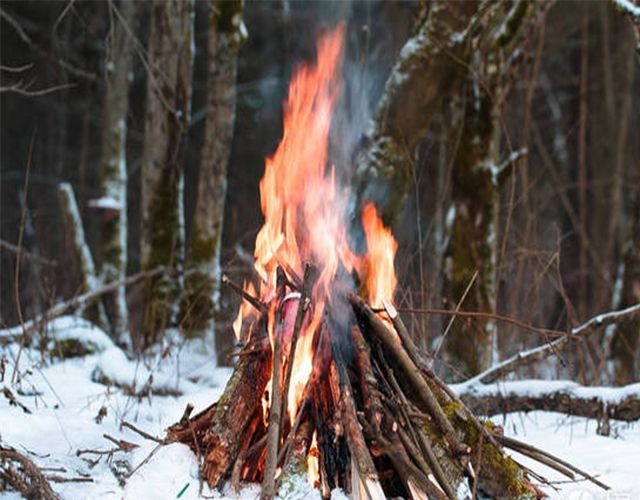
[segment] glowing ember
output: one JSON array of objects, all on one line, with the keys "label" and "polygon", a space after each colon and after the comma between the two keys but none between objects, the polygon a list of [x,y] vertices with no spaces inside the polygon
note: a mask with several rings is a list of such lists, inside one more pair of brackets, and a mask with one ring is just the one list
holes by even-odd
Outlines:
[{"label": "glowing ember", "polygon": [[314,431],[312,441],[307,458],[307,475],[308,483],[313,487],[317,488],[320,482],[319,465],[319,452],[317,444],[317,432]]}]

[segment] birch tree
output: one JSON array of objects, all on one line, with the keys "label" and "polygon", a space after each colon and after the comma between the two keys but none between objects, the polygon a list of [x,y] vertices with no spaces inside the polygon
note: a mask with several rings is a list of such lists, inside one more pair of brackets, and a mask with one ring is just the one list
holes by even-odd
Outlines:
[{"label": "birch tree", "polygon": [[[160,265],[179,270],[183,268],[184,254],[183,174],[186,150],[187,134],[190,122],[190,109],[193,54],[193,25],[194,3],[190,0],[158,0],[153,3],[148,48],[148,66],[142,175],[142,213],[141,266],[143,270],[152,270]],[[162,275],[149,279],[145,285],[142,325],[142,339],[144,346],[153,343],[171,322],[177,312],[178,296],[181,285],[180,279]]]},{"label": "birch tree", "polygon": [[[126,148],[128,97],[131,75],[133,42],[128,35],[127,30],[132,30],[135,22],[136,2],[124,1],[115,6],[110,4],[110,19],[111,27],[108,37],[105,70],[105,87],[103,128],[102,132],[100,173],[101,179],[101,198],[92,202],[93,206],[100,209],[104,220],[102,231],[102,259],[100,272],[103,283],[125,280],[127,260],[127,171]],[[111,331],[115,338],[122,341],[122,334],[127,329],[128,317],[125,289],[123,285],[105,296],[105,303],[111,326]]]},{"label": "birch tree", "polygon": [[214,314],[218,307],[220,275],[220,252],[227,184],[227,165],[229,157],[235,119],[236,97],[235,87],[238,52],[247,36],[243,20],[243,0],[226,1],[217,0],[210,3],[208,42],[207,112],[204,139],[200,155],[198,187],[198,197],[190,231],[187,253],[187,266],[195,269],[186,279],[182,305],[182,325],[187,336],[200,336],[214,329]]}]

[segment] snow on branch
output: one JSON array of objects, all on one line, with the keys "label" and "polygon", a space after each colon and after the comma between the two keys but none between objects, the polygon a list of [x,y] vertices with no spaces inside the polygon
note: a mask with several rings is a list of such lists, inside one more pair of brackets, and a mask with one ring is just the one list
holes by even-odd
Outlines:
[{"label": "snow on branch", "polygon": [[463,383],[451,387],[469,408],[475,413],[488,416],[510,412],[542,410],[601,420],[614,419],[628,422],[640,420],[640,383],[619,387],[586,387],[570,381],[529,380],[490,384],[473,384]]},{"label": "snow on branch", "polygon": [[470,385],[494,382],[521,367],[530,365],[546,358],[552,354],[556,354],[567,345],[568,341],[579,339],[612,324],[618,324],[640,316],[640,303],[625,309],[598,315],[581,325],[573,329],[566,335],[544,345],[535,348],[520,352],[474,377],[465,383]]}]

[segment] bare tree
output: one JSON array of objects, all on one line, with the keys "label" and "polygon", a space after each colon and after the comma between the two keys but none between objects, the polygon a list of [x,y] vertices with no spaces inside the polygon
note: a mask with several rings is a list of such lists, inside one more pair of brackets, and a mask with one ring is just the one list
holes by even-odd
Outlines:
[{"label": "bare tree", "polygon": [[182,325],[187,336],[200,336],[214,329],[214,314],[218,308],[220,276],[220,252],[227,184],[227,169],[235,120],[237,56],[239,50],[247,36],[242,17],[244,5],[242,0],[212,2],[210,7],[208,41],[207,113],[204,139],[200,155],[200,160],[197,203],[191,226],[187,252],[187,265],[197,270],[186,278],[182,305]]},{"label": "bare tree", "polygon": [[[162,266],[179,269],[183,267],[184,241],[183,186],[183,173],[187,135],[190,122],[190,111],[193,47],[193,1],[172,0],[166,1],[159,0],[153,3],[148,48],[148,68],[143,159],[141,265],[143,271]],[[169,324],[177,310],[180,280],[157,275],[148,281],[145,288],[142,327],[143,344],[148,345],[154,341]]]},{"label": "bare tree", "polygon": [[[111,26],[108,38],[105,72],[105,87],[103,125],[102,129],[100,174],[101,178],[101,198],[93,201],[89,204],[99,209],[104,220],[102,232],[102,259],[100,263],[100,271],[103,282],[123,281],[126,275],[127,257],[127,171],[126,148],[128,97],[131,78],[132,54],[133,43],[128,34],[133,28],[136,12],[136,2],[122,1],[118,7],[110,3],[110,20]],[[124,286],[120,286],[113,292],[104,297],[113,335],[120,339],[127,326],[128,316],[125,290]],[[113,11],[120,7],[120,16]]]}]

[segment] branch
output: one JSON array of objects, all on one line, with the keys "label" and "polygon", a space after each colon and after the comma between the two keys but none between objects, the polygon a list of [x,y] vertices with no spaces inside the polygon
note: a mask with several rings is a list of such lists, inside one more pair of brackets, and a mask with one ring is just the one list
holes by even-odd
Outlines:
[{"label": "branch", "polygon": [[640,316],[640,303],[625,309],[598,315],[581,325],[573,329],[564,336],[544,345],[528,350],[520,352],[515,355],[468,380],[466,384],[472,385],[480,383],[489,383],[494,382],[521,367],[527,366],[547,358],[552,354],[556,354],[567,345],[570,341],[580,339],[611,324],[618,324]]},{"label": "branch", "polygon": [[129,286],[143,279],[152,277],[163,274],[173,274],[175,271],[162,266],[149,271],[143,271],[133,275],[123,280],[116,281],[102,287],[96,289],[55,305],[37,318],[29,321],[24,326],[24,331],[21,326],[0,330],[0,345],[5,344],[14,340],[22,335],[29,335],[38,330],[40,326],[54,319],[63,315],[69,311],[89,302],[106,293],[111,292],[121,286]]},{"label": "branch", "polygon": [[505,413],[522,411],[526,412],[535,410],[550,411],[576,416],[598,419],[606,418],[628,422],[640,420],[640,383],[615,388],[607,387],[585,387],[570,381],[530,380],[523,380],[489,385],[469,385],[465,383],[452,386],[453,389],[472,412],[488,416]]}]

